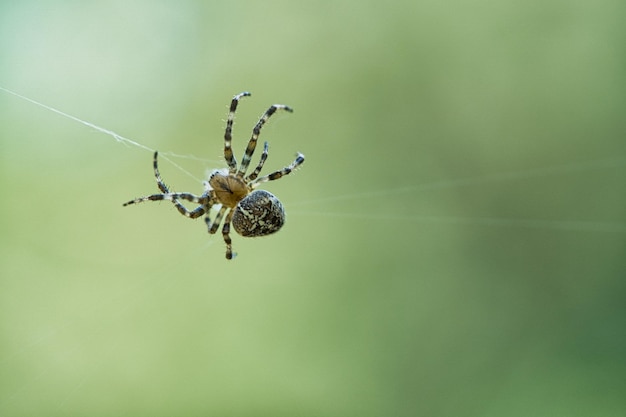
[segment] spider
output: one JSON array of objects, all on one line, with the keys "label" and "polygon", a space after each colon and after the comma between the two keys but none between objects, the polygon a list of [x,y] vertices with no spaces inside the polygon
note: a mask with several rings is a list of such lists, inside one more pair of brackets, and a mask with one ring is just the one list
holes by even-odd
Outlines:
[{"label": "spider", "polygon": [[[240,99],[252,95],[248,92],[243,92],[234,96],[231,102],[224,137],[224,155],[228,168],[211,171],[208,181],[203,182],[205,191],[200,195],[184,192],[172,192],[163,181],[158,170],[158,152],[154,152],[153,163],[154,174],[160,193],[138,198],[124,203],[123,206],[149,201],[170,200],[181,214],[193,220],[204,215],[209,234],[216,234],[223,219],[222,233],[226,248],[226,259],[232,259],[234,255],[230,235],[231,222],[238,234],[245,237],[265,236],[277,232],[285,223],[285,213],[283,205],[274,195],[264,190],[255,190],[256,187],[265,182],[276,180],[290,173],[304,162],[304,155],[297,153],[296,159],[289,165],[268,175],[258,177],[268,156],[268,142],[264,142],[264,148],[257,166],[250,174],[246,175],[262,127],[277,110],[293,111],[289,106],[278,104],[270,106],[254,127],[239,167],[231,149],[233,119]],[[192,210],[188,210],[179,200],[184,200],[200,205]],[[210,220],[210,210],[215,205],[220,206],[214,220]]]}]

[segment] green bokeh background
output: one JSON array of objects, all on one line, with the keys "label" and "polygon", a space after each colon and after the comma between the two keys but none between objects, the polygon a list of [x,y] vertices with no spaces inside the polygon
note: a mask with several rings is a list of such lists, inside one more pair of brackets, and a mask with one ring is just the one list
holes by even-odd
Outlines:
[{"label": "green bokeh background", "polygon": [[200,193],[206,170],[223,166],[222,137],[230,97],[246,89],[254,94],[240,104],[234,131],[236,151],[240,154],[258,117],[272,103],[289,103],[296,112],[275,114],[261,134],[271,147],[266,170],[279,169],[303,151],[308,160],[295,174],[265,186],[285,203],[289,220],[280,234],[258,239],[233,238],[237,259],[227,263],[221,236],[208,236],[203,222],[186,220],[167,202],[122,208],[121,202],[156,191],[149,151],[115,142],[114,138],[0,90],[0,415],[5,416],[558,416],[623,416],[626,412],[626,193],[626,54],[625,3],[620,0],[443,1],[334,1],[306,2],[268,1],[0,2],[0,85],[159,150],[197,157],[172,159],[192,176],[163,160],[160,171],[172,189]]}]

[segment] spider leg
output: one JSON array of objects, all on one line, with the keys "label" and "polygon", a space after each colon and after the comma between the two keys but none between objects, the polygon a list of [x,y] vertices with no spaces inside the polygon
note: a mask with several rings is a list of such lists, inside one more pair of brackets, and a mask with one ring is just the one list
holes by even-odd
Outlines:
[{"label": "spider leg", "polygon": [[253,172],[246,177],[244,181],[247,183],[254,180],[258,177],[258,175],[262,169],[265,162],[268,156],[268,146],[269,148],[268,142],[264,142],[264,149],[259,162],[257,166]]},{"label": "spider leg", "polygon": [[183,215],[192,219],[195,219],[203,215],[207,212],[207,210],[204,206],[200,206],[195,209],[190,211],[185,208],[185,207],[179,204],[176,206],[179,212]]},{"label": "spider leg", "polygon": [[154,173],[157,183],[157,185],[160,191],[165,194],[170,192],[168,187],[167,186],[163,181],[160,175],[160,173],[158,169],[158,151],[155,151],[153,158],[153,167]]},{"label": "spider leg", "polygon": [[181,199],[195,203],[201,204],[203,205],[208,204],[208,200],[206,196],[197,196],[193,194],[189,193],[182,192],[180,193],[173,193],[155,194],[147,196],[137,198],[129,201],[123,204],[123,206],[127,206],[133,204],[135,204],[146,201],[158,201],[167,200],[171,201],[177,199]]},{"label": "spider leg", "polygon": [[255,180],[251,183],[252,188],[255,188],[262,183],[279,179],[284,176],[289,174],[303,163],[305,158],[303,154],[297,152],[297,157],[290,165],[272,173],[262,177]]},{"label": "spider leg", "polygon": [[[155,194],[135,199],[124,203],[123,206],[127,206],[132,204],[136,204],[147,201],[159,201],[168,200],[173,202],[180,213],[185,216],[191,218],[196,218],[201,216],[206,213],[212,204],[205,196],[198,196],[188,193],[167,193],[163,194]],[[200,204],[200,206],[193,210],[189,210],[175,200],[181,199]]]},{"label": "spider leg", "polygon": [[226,245],[226,252],[225,257],[229,260],[233,258],[232,246],[232,242],[230,236],[230,227],[233,214],[235,210],[231,210],[226,217],[224,224],[222,228],[222,233],[224,241]]},{"label": "spider leg", "polygon": [[250,92],[243,92],[234,96],[231,102],[224,138],[224,156],[229,168],[231,174],[237,170],[237,163],[232,151],[231,145],[232,139],[232,127],[237,106],[241,97],[251,96]]},{"label": "spider leg", "polygon": [[264,114],[259,120],[253,129],[252,135],[249,141],[236,176],[243,177],[248,167],[256,146],[260,131],[263,126],[272,115],[279,109],[283,109],[289,112],[293,112],[293,109],[288,106],[279,104],[276,104],[269,107],[267,111]]},{"label": "spider leg", "polygon": [[226,212],[227,208],[226,206],[222,206],[218,212],[216,216],[214,221],[212,223],[208,215],[205,217],[205,221],[207,225],[209,235],[210,234],[215,234],[221,222],[225,212]]},{"label": "spider leg", "polygon": [[[162,179],[158,167],[158,152],[154,153],[153,165],[154,173],[157,183],[157,185],[162,194],[156,194],[135,199],[124,203],[123,206],[126,206],[146,201],[151,201],[170,200],[181,214],[187,217],[194,219],[203,215],[209,210],[212,205],[212,202],[208,196],[199,196],[189,193],[171,193],[168,187]],[[189,210],[178,201],[179,198],[195,203],[200,204],[200,206],[193,210]]]},{"label": "spider leg", "polygon": [[[158,169],[158,152],[154,153],[153,165],[154,173],[157,183],[158,189],[164,194],[170,194],[170,190],[163,180]],[[195,218],[199,217],[205,213],[204,207],[200,206],[192,211],[190,211],[183,206],[177,199],[173,199],[172,202],[176,207],[179,212],[184,215],[191,218]]]}]

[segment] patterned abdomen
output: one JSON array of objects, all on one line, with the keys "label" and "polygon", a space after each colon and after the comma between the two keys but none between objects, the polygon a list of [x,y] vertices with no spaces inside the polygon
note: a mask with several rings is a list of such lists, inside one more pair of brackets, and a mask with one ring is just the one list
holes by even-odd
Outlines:
[{"label": "patterned abdomen", "polygon": [[283,206],[276,196],[264,190],[255,190],[249,194],[238,203],[234,211],[232,219],[232,224],[234,228],[241,236],[250,237],[265,236],[277,232],[283,225],[285,221],[285,212]]}]

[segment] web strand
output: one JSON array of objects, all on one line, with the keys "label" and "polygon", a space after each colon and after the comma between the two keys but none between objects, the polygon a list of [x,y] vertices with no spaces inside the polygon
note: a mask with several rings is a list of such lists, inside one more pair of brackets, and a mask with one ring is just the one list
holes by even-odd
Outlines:
[{"label": "web strand", "polygon": [[391,217],[381,214],[361,214],[324,211],[298,211],[290,211],[290,215],[369,220],[381,221],[383,220],[396,221],[400,220],[405,223],[444,224],[455,225],[509,227],[536,229],[546,229],[558,231],[608,233],[626,233],[626,223],[593,221],[574,221],[544,220],[517,218],[479,217],[435,216],[400,215],[396,214]]},{"label": "web strand", "polygon": [[563,175],[583,171],[616,168],[626,166],[626,157],[613,157],[610,158],[567,164],[516,171],[503,172],[484,175],[480,176],[441,180],[419,184],[388,189],[341,195],[290,203],[290,207],[310,205],[321,203],[333,203],[339,201],[359,200],[371,198],[377,198],[404,193],[415,193],[445,189],[481,185],[491,183],[495,183],[556,175]]},{"label": "web strand", "polygon": [[[97,131],[113,137],[118,142],[129,146],[133,146],[151,153],[154,153],[156,150],[133,140],[125,137],[111,130],[99,126],[84,120],[42,103],[13,91],[0,86],[0,90],[52,112],[66,118],[84,125]],[[203,181],[173,161],[170,157],[184,158],[189,159],[201,159],[169,152],[159,152],[159,156],[171,164],[185,174],[197,181],[201,182]]]},{"label": "web strand", "polygon": [[[299,207],[322,203],[333,203],[340,201],[360,200],[372,198],[377,198],[392,194],[411,193],[450,188],[480,185],[491,183],[554,175],[560,175],[582,171],[620,167],[626,165],[626,158],[622,157],[612,158],[517,171],[490,174],[481,176],[442,180],[391,189],[326,197],[312,200],[293,202],[290,207]],[[573,221],[491,218],[431,217],[407,215],[401,217],[406,221],[436,223],[476,224],[494,226],[508,226],[576,231],[615,232],[621,233],[626,232],[626,224],[613,222]],[[153,154],[155,150],[134,140],[125,137],[113,131],[84,120],[0,86],[0,90],[45,109],[112,137],[118,142],[128,146],[133,146]],[[363,214],[323,211],[295,210],[291,214],[312,216],[345,217],[367,219],[380,219],[389,217],[367,214]],[[205,161],[209,160],[189,155],[185,155],[169,152],[159,152],[159,156],[190,177],[199,182],[203,181],[198,178],[175,162],[170,158],[178,158]],[[397,214],[393,219],[398,219]]]}]

